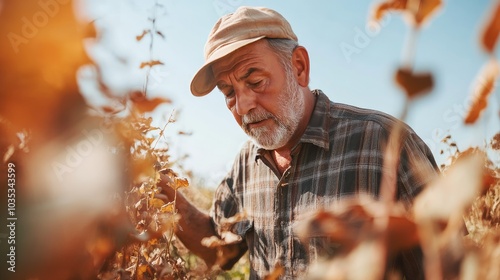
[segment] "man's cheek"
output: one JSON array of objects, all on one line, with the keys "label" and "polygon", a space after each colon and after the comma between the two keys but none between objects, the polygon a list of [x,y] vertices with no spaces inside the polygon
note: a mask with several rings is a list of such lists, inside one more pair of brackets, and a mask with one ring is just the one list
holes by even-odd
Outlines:
[{"label": "man's cheek", "polygon": [[232,110],[232,113],[234,118],[238,124],[239,126],[243,128],[243,124],[241,116],[237,114],[235,110]]}]

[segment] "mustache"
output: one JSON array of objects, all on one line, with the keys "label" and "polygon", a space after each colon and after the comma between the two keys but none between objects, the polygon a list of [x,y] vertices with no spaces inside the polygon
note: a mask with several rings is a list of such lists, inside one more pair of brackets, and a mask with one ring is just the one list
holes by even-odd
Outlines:
[{"label": "mustache", "polygon": [[244,129],[248,129],[248,125],[254,123],[262,121],[268,119],[272,119],[276,120],[276,117],[271,113],[265,110],[261,110],[257,111],[255,111],[255,109],[242,116],[242,125]]}]

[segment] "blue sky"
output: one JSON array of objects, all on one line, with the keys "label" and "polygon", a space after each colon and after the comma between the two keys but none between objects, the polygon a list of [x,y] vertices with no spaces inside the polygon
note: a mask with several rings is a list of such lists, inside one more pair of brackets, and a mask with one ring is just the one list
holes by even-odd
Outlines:
[{"label": "blue sky", "polygon": [[[157,28],[166,38],[155,37],[152,54],[149,50],[149,36],[138,42],[134,38],[150,27],[147,17],[152,15],[153,1],[86,0],[89,17],[97,20],[96,25],[101,29],[101,42],[97,45],[89,45],[89,53],[103,69],[106,81],[118,91],[133,87],[141,88],[146,73],[137,66],[151,57],[163,61],[165,65],[153,68],[149,92],[151,96],[164,96],[173,99],[173,105],[159,107],[153,116],[160,125],[175,107],[178,114],[177,122],[169,127],[166,132],[174,156],[190,154],[184,165],[206,180],[208,185],[215,185],[227,171],[242,143],[247,139],[225,106],[222,94],[216,90],[206,97],[198,98],[190,95],[189,86],[192,76],[203,63],[203,45],[213,25],[222,14],[234,11],[239,5],[264,6],[277,10],[287,18],[299,39],[299,43],[308,49],[311,61],[311,88],[321,88],[333,101],[380,110],[395,116],[401,114],[403,95],[393,82],[393,72],[401,63],[409,29],[400,14],[392,13],[384,19],[378,30],[367,28],[370,9],[376,1],[296,1],[204,0],[190,1],[157,1],[165,6],[156,10]],[[454,0],[445,2],[444,7],[418,35],[414,62],[417,70],[432,71],[435,76],[435,87],[431,94],[412,103],[406,122],[429,144],[439,164],[445,161],[445,157],[440,155],[439,139],[450,132],[460,147],[479,144],[499,130],[500,93],[497,88],[490,99],[490,106],[477,125],[465,128],[462,121],[477,74],[488,59],[478,43],[480,30],[495,1]],[[88,84],[84,90],[91,104],[104,104],[105,100],[98,96]],[[178,131],[192,132],[192,136],[177,136]],[[347,45],[357,51],[349,55],[344,51]],[[90,69],[83,69],[82,73],[91,73]]]}]

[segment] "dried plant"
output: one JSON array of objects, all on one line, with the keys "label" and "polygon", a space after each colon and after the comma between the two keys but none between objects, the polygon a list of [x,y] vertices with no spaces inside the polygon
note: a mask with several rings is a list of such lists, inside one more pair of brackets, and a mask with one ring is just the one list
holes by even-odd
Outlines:
[{"label": "dried plant", "polygon": [[[14,23],[26,13],[36,14],[38,1],[3,1],[0,31],[10,39],[2,41],[0,82],[3,88],[0,106],[0,151],[3,163],[15,163],[18,178],[17,196],[22,197],[19,216],[23,223],[19,231],[18,273],[14,279],[186,279],[245,278],[246,272],[209,272],[203,263],[187,251],[173,234],[179,217],[176,208],[176,196],[166,198],[158,184],[162,177],[176,192],[189,186],[188,180],[177,174],[164,137],[165,131],[174,120],[173,113],[162,126],[154,126],[150,113],[161,105],[171,103],[167,97],[149,97],[147,78],[142,89],[132,89],[125,95],[118,95],[105,84],[101,74],[97,76],[100,91],[114,104],[94,108],[93,114],[88,114],[88,108],[79,92],[75,75],[78,67],[91,62],[83,50],[82,39],[95,36],[91,28],[84,27],[76,21],[70,4],[58,6],[60,10],[45,27],[29,38],[7,35],[16,27]],[[395,201],[394,171],[399,159],[400,126],[395,126],[386,150],[385,169],[391,171],[382,180],[380,200],[365,196],[341,201],[333,208],[312,213],[296,225],[295,232],[305,243],[310,236],[326,235],[339,245],[337,257],[312,264],[307,279],[399,279],[399,274],[385,273],[386,264],[398,251],[420,245],[424,251],[426,279],[498,279],[500,275],[500,166],[492,158],[500,154],[500,131],[486,145],[461,151],[448,135],[443,141],[450,151],[450,163],[442,166],[443,174],[428,184],[409,209]],[[410,103],[416,98],[431,91],[434,83],[432,72],[413,70],[415,36],[443,5],[441,0],[386,0],[373,8],[373,20],[379,20],[389,11],[403,12],[410,26],[410,34],[405,58],[394,74],[395,81],[404,92],[406,101],[401,120],[405,118]],[[500,4],[497,0],[481,34],[480,43],[490,57],[477,79],[477,86],[473,93],[473,102],[463,123],[472,124],[480,120],[499,74],[498,63],[494,55],[500,29]],[[206,246],[223,250],[224,245],[240,241],[240,237],[231,232],[232,225],[245,216],[241,215],[226,220],[222,235],[203,240]],[[150,38],[150,52],[156,38],[165,38],[152,16],[151,26],[135,37],[138,42]],[[149,59],[136,66],[148,71],[165,63],[153,57],[151,51]],[[284,270],[279,266],[265,279],[278,279]],[[156,1],[152,10],[165,8]],[[463,219],[469,232],[464,232]],[[0,180],[6,181],[3,171]],[[65,34],[61,38],[52,34]]]}]

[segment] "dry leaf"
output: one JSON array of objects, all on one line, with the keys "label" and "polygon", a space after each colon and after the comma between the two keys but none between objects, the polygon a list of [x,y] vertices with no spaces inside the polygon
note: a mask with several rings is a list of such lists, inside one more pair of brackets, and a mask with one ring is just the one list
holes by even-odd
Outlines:
[{"label": "dry leaf", "polygon": [[159,31],[156,31],[156,35],[157,34],[163,38],[164,40],[165,38],[165,37],[163,33]]},{"label": "dry leaf", "polygon": [[413,0],[409,0],[409,2],[420,2],[419,4],[415,4],[417,8],[416,9],[417,11],[415,15],[415,21],[417,26],[421,26],[422,25],[427,21],[428,21],[431,16],[438,11],[438,10],[442,5],[442,1],[440,0],[419,0],[421,1],[416,0],[412,1]]},{"label": "dry leaf", "polygon": [[231,260],[239,255],[240,250],[239,245],[242,239],[240,236],[233,233],[229,231],[225,231],[221,233],[221,238],[214,236],[209,237],[201,239],[201,245],[210,248],[216,249],[217,253],[217,257],[215,263],[217,265],[224,269],[229,269],[235,263]]},{"label": "dry leaf", "polygon": [[389,252],[394,253],[400,250],[409,249],[419,244],[419,239],[417,227],[417,224],[406,216],[389,216],[389,221],[387,229],[387,234],[388,248]]},{"label": "dry leaf", "polygon": [[404,10],[405,9],[407,0],[389,0],[387,1],[381,2],[376,5],[373,9],[373,19],[376,21],[380,21],[386,13],[393,10],[400,11]]},{"label": "dry leaf", "polygon": [[481,41],[482,45],[488,53],[493,54],[498,40],[498,36],[500,32],[500,2],[497,2],[493,12],[485,26],[481,37]]},{"label": "dry leaf", "polygon": [[373,19],[376,21],[380,21],[384,15],[388,12],[393,11],[400,11],[405,13],[409,19],[410,24],[414,25],[418,27],[422,26],[442,5],[442,0],[388,0],[377,4],[373,9]]},{"label": "dry leaf", "polygon": [[150,206],[158,209],[164,208],[162,207],[165,205],[164,201],[158,198],[154,198],[149,201]]},{"label": "dry leaf", "polygon": [[303,244],[308,244],[309,237],[324,236],[328,236],[334,242],[341,244],[346,248],[350,248],[355,245],[357,237],[356,230],[353,231],[353,228],[361,227],[359,221],[355,223],[347,221],[344,221],[347,215],[344,215],[344,220],[337,215],[331,212],[332,211],[319,210],[312,216],[297,222],[294,228],[295,232]]},{"label": "dry leaf", "polygon": [[[418,244],[419,239],[418,237],[416,224],[401,212],[388,213],[389,217],[379,210],[385,208],[384,204],[373,200],[369,202],[363,201],[348,201],[341,203],[338,208],[327,211],[322,210],[318,211],[313,215],[297,223],[294,230],[304,244],[307,244],[307,240],[311,237],[322,236],[327,236],[332,242],[340,244],[341,248],[344,252],[352,250],[362,242],[375,236],[380,236],[381,230],[378,226],[385,219],[387,219],[387,226],[382,231],[386,231],[386,239],[388,242],[388,252],[394,253],[404,249],[408,249]],[[393,209],[398,209],[396,205]]]},{"label": "dry leaf", "polygon": [[326,237],[332,242],[341,245],[333,258],[328,261],[321,261],[312,265],[307,279],[382,279],[386,267],[387,253],[392,254],[411,247],[418,243],[415,224],[400,213],[399,205],[395,204],[390,213],[385,210],[385,204],[379,202],[370,197],[361,196],[357,198],[341,200],[332,211],[320,211],[297,224],[294,230],[303,243],[310,237]]},{"label": "dry leaf", "polygon": [[424,262],[426,278],[431,279],[438,277],[442,279],[458,279],[460,266],[465,254],[463,239],[464,222],[463,215],[478,195],[482,187],[482,178],[485,159],[485,153],[472,153],[466,151],[451,165],[441,177],[431,183],[415,200],[414,209],[415,216],[418,223],[419,234],[424,255]]},{"label": "dry leaf", "polygon": [[153,279],[154,274],[152,269],[150,266],[146,264],[142,264],[137,267],[137,280],[146,280]]},{"label": "dry leaf", "polygon": [[153,60],[146,62],[142,62],[140,65],[140,67],[141,69],[145,67],[152,67],[156,65],[164,65],[164,63],[158,60]]},{"label": "dry leaf", "polygon": [[401,68],[397,70],[395,77],[396,82],[405,92],[409,99],[414,98],[430,91],[433,87],[434,83],[432,74],[429,72],[416,73],[411,70]]},{"label": "dry leaf", "polygon": [[91,23],[84,24],[82,30],[83,28],[82,36],[85,38],[97,38],[97,32],[95,27],[94,22],[89,22]]},{"label": "dry leaf", "polygon": [[272,270],[270,274],[266,275],[264,278],[264,280],[276,280],[280,279],[280,278],[284,273],[285,272],[284,268],[280,265],[276,265],[273,270]]},{"label": "dry leaf", "polygon": [[235,238],[233,233],[227,232],[227,236],[223,233],[224,236],[227,240],[227,242],[214,236],[207,238],[203,238],[201,242],[202,245],[207,247],[216,249],[216,259],[214,265],[219,267],[225,270],[231,269],[232,267],[241,256],[242,245],[245,246],[241,241],[241,237]]},{"label": "dry leaf", "polygon": [[160,211],[163,213],[171,213],[175,212],[175,204],[172,200],[172,202],[170,202],[161,206]]},{"label": "dry leaf", "polygon": [[189,185],[189,183],[187,179],[186,178],[182,178],[176,177],[174,180],[175,185],[174,189],[176,189],[176,190],[181,188],[188,187]]},{"label": "dry leaf", "polygon": [[193,133],[192,132],[180,131],[179,130],[178,135],[189,136],[191,136]]},{"label": "dry leaf", "polygon": [[158,233],[163,233],[176,229],[178,225],[178,223],[181,217],[179,214],[175,213],[165,213],[161,215],[160,214],[160,219],[159,219],[161,227]]},{"label": "dry leaf", "polygon": [[247,217],[247,216],[246,212],[240,212],[236,214],[229,218],[223,218],[220,223],[224,226],[223,227],[227,226],[228,225],[233,225],[237,223],[238,222],[245,220]]},{"label": "dry leaf", "polygon": [[209,248],[214,248],[226,245],[235,244],[240,243],[242,240],[241,236],[240,236],[229,231],[225,231],[221,233],[221,237],[213,236],[207,238],[203,238],[201,242],[202,245]]},{"label": "dry leaf", "polygon": [[479,259],[481,266],[477,279],[498,279],[500,274],[500,231],[491,229],[490,233],[489,231],[484,238],[483,248],[480,252]]},{"label": "dry leaf", "polygon": [[363,240],[346,258],[345,268],[346,270],[346,279],[359,280],[376,280],[383,279],[386,263],[384,256],[385,249],[383,243],[376,239]]},{"label": "dry leaf", "polygon": [[207,237],[202,239],[201,242],[202,245],[209,248],[217,248],[217,247],[225,245],[224,241],[219,238],[216,236],[210,236],[212,237]]},{"label": "dry leaf", "polygon": [[151,112],[152,111],[158,106],[162,104],[166,104],[171,103],[171,100],[170,100],[166,98],[159,97],[155,97],[151,99],[148,99],[143,93],[139,92],[135,92],[131,94],[130,95],[130,99],[132,102],[134,108],[141,113]]},{"label": "dry leaf", "polygon": [[500,151],[500,132],[496,133],[498,134],[495,134],[493,138],[491,139],[490,144],[491,148],[494,150]]},{"label": "dry leaf", "polygon": [[500,69],[498,64],[496,60],[490,60],[483,68],[480,73],[476,83],[477,84],[473,93],[471,107],[469,108],[464,121],[466,125],[475,123],[478,119],[481,113],[487,106],[488,98],[492,92],[495,86],[496,80],[500,73]]},{"label": "dry leaf", "polygon": [[242,240],[241,236],[237,235],[230,231],[225,231],[221,233],[221,237],[225,244],[231,244],[240,243]]},{"label": "dry leaf", "polygon": [[144,36],[148,34],[150,31],[151,30],[143,30],[142,34],[141,34],[137,36],[136,35],[136,40],[138,41],[142,40]]},{"label": "dry leaf", "polygon": [[105,236],[101,235],[93,238],[89,240],[87,240],[86,247],[87,250],[92,257],[95,263],[103,263],[104,260],[111,255],[111,254],[116,248],[113,239],[109,236]]},{"label": "dry leaf", "polygon": [[155,170],[154,166],[156,162],[156,160],[151,156],[144,156],[142,157],[133,159],[131,162],[132,168],[132,177],[135,183],[146,181],[150,178],[153,178],[155,174]]},{"label": "dry leaf", "polygon": [[112,114],[116,114],[123,111],[125,108],[125,106],[117,107],[119,106],[102,106],[101,108],[104,113]]},{"label": "dry leaf", "polygon": [[431,220],[437,220],[448,221],[449,218],[455,215],[461,215],[471,205],[474,200],[480,193],[483,186],[485,155],[481,153],[467,153],[456,161],[442,176],[431,183],[420,195],[416,197],[414,205],[414,211],[416,219],[420,221]]}]

